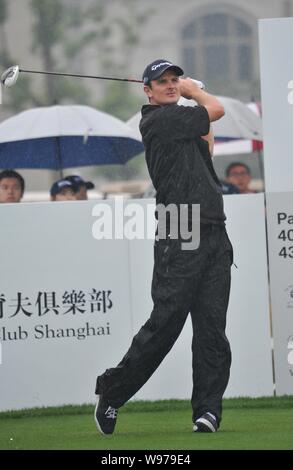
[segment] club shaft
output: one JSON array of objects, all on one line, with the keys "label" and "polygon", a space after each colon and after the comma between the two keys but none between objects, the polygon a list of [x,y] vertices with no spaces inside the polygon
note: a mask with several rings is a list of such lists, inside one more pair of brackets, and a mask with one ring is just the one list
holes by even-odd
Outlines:
[{"label": "club shaft", "polygon": [[30,73],[41,74],[50,75],[61,76],[74,77],[85,78],[98,79],[105,80],[120,81],[127,82],[142,83],[142,80],[133,79],[129,78],[125,78],[107,77],[101,76],[85,75],[79,74],[65,73],[59,72],[39,71],[33,70],[19,69],[19,72]]}]

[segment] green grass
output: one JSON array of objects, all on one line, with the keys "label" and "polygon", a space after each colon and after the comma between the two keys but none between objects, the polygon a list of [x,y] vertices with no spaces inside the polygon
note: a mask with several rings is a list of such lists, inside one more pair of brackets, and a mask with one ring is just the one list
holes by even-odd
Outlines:
[{"label": "green grass", "polygon": [[153,402],[130,402],[120,410],[114,436],[100,436],[96,430],[93,418],[93,405],[71,406],[19,410],[0,413],[0,449],[22,450],[27,449],[44,449],[82,450],[86,449],[101,450],[234,450],[278,450],[293,449],[293,396],[277,397],[226,399],[223,404],[223,418],[219,432],[212,434],[197,434],[192,432],[191,413],[190,402],[181,400],[172,400]]}]

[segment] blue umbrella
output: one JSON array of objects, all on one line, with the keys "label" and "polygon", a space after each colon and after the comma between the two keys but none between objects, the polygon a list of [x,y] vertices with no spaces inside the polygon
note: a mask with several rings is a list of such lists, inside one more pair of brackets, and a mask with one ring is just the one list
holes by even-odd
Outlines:
[{"label": "blue umbrella", "polygon": [[25,168],[58,170],[61,172],[65,168],[95,165],[123,164],[144,150],[141,140],[127,124],[115,117],[87,106],[75,105],[59,105],[55,106],[34,108],[20,113],[0,123],[0,168]]}]

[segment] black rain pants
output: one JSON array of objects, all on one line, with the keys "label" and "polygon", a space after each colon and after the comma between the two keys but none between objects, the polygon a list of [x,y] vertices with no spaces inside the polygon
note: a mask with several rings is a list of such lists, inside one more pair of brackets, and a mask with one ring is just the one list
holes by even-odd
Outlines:
[{"label": "black rain pants", "polygon": [[112,407],[119,408],[133,396],[147,381],[170,350],[181,332],[189,312],[191,315],[193,330],[192,350],[193,388],[191,401],[194,421],[203,414],[208,411],[214,414],[220,424],[222,411],[222,398],[229,379],[231,360],[231,353],[229,343],[225,333],[227,311],[230,289],[230,270],[233,259],[233,249],[223,225],[201,225],[200,247],[194,251],[181,250],[181,241],[169,239],[156,241],[154,248],[154,268],[152,286],[153,310],[150,317],[134,337],[131,346],[117,367],[108,369],[97,379],[96,394],[102,394]]}]

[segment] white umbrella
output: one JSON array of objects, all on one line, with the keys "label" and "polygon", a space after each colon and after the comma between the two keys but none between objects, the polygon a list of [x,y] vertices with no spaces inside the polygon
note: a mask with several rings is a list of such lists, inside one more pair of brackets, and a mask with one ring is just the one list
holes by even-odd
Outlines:
[{"label": "white umbrella", "polygon": [[143,145],[139,136],[124,122],[108,114],[87,106],[75,105],[59,105],[55,106],[34,108],[20,113],[0,123],[0,168],[43,168],[57,170],[65,168],[91,165],[122,164],[143,151]]},{"label": "white umbrella", "polygon": [[[225,108],[225,116],[219,120],[212,123],[214,134],[216,139],[241,139],[262,140],[262,125],[261,118],[258,116],[242,102],[238,100],[229,97],[217,96]],[[139,128],[139,123],[142,113],[138,112],[126,122],[136,133],[137,139],[140,135]],[[182,97],[181,97],[178,104],[186,106],[195,106],[197,103],[193,100],[188,100]]]},{"label": "white umbrella", "polygon": [[[231,140],[227,142],[219,141],[215,141],[214,150],[214,156],[223,155],[248,154],[255,152],[259,152],[263,149],[263,144],[262,140],[252,139],[251,140],[247,139],[237,139],[235,140]],[[261,118],[261,106],[260,102],[251,102],[245,105],[259,117]]]}]

